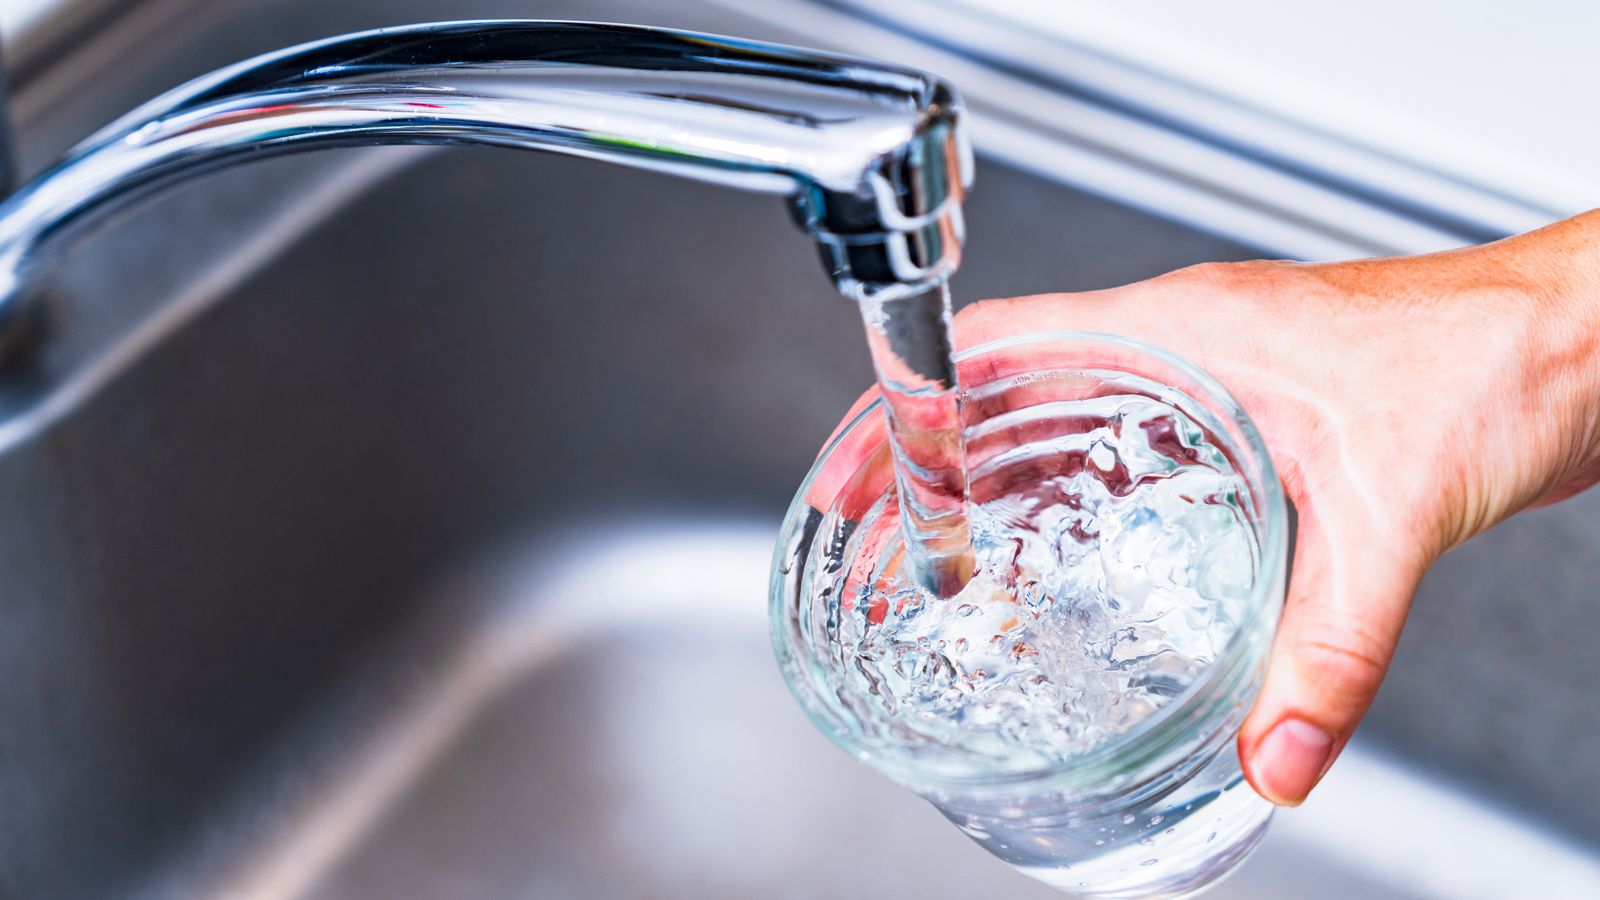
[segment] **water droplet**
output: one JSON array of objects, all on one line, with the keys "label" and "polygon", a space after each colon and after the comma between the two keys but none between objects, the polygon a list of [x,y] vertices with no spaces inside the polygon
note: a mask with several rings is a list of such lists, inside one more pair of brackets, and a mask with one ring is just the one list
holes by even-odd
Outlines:
[{"label": "water droplet", "polygon": [[967,604],[962,604],[957,610],[957,614],[962,617],[966,617],[970,616],[976,612],[978,608],[974,605],[969,603]]},{"label": "water droplet", "polygon": [[1172,835],[1175,831],[1175,827],[1167,829],[1164,833],[1168,835]]},{"label": "water droplet", "polygon": [[1158,814],[1151,817],[1149,824],[1152,826],[1156,826],[1160,824],[1164,821],[1164,816],[1159,814]]},{"label": "water droplet", "polygon": [[1158,863],[1158,859],[1153,858],[1145,861],[1141,863],[1141,867],[1147,867],[1155,865]]},{"label": "water droplet", "polygon": [[1132,814],[1125,814],[1122,819],[1122,823],[1126,825],[1135,823],[1136,817]]},{"label": "water droplet", "polygon": [[1155,843],[1155,839],[1152,837],[1148,837],[1141,839],[1140,844],[1148,846],[1153,846]]},{"label": "water droplet", "polygon": [[1212,832],[1208,837],[1206,842],[1209,843],[1213,841],[1217,836],[1217,832]]}]

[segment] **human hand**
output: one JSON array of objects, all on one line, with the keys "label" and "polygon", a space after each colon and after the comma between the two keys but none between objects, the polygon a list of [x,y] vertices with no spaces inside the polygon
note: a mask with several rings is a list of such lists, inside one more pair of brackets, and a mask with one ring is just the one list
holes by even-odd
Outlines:
[{"label": "human hand", "polygon": [[[1590,214],[1495,244],[1427,256],[1326,264],[1259,262],[1200,265],[1141,283],[1101,291],[985,301],[963,309],[954,322],[958,348],[1031,331],[1098,331],[1133,336],[1184,355],[1223,383],[1257,423],[1299,514],[1292,583],[1261,694],[1240,732],[1238,747],[1246,776],[1262,796],[1283,806],[1301,803],[1343,748],[1378,691],[1421,576],[1438,556],[1522,509],[1568,497],[1600,480],[1600,215]],[[863,450],[882,440],[881,427],[852,434]],[[834,490],[825,476],[812,487],[816,493]],[[855,455],[840,447],[836,460]]]}]

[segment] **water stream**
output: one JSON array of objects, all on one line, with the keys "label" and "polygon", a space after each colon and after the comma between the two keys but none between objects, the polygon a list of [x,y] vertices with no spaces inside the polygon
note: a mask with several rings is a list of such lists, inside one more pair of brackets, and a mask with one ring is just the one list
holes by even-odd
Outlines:
[{"label": "water stream", "polygon": [[908,562],[919,584],[940,597],[952,597],[970,580],[974,565],[959,385],[953,355],[950,296],[947,283],[941,281],[923,291],[887,298],[862,299],[860,307],[888,426]]}]

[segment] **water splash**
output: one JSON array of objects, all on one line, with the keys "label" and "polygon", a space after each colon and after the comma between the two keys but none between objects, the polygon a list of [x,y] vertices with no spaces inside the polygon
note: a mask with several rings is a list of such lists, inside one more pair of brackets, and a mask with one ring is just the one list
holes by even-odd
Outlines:
[{"label": "water splash", "polygon": [[1244,482],[1201,427],[1176,408],[1149,395],[1118,393],[1017,411],[1007,426],[1052,427],[1049,436],[984,459],[971,473],[970,517],[975,574],[953,598],[945,599],[901,573],[913,549],[902,541],[894,495],[886,494],[842,547],[833,578],[812,588],[829,592],[824,626],[837,694],[865,729],[889,745],[965,759],[988,770],[1021,770],[1061,762],[1135,726],[1179,694],[1219,657],[1244,617],[1254,580],[1258,552],[1243,506]]}]

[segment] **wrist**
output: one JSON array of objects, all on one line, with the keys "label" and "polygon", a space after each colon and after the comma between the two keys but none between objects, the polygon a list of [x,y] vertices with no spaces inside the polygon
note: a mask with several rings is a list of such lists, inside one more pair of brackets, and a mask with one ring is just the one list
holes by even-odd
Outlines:
[{"label": "wrist", "polygon": [[1544,361],[1543,388],[1556,421],[1567,430],[1572,470],[1592,469],[1600,463],[1600,210],[1594,210],[1505,242],[1516,252],[1516,267],[1531,299],[1527,306],[1540,347],[1534,358]]}]

